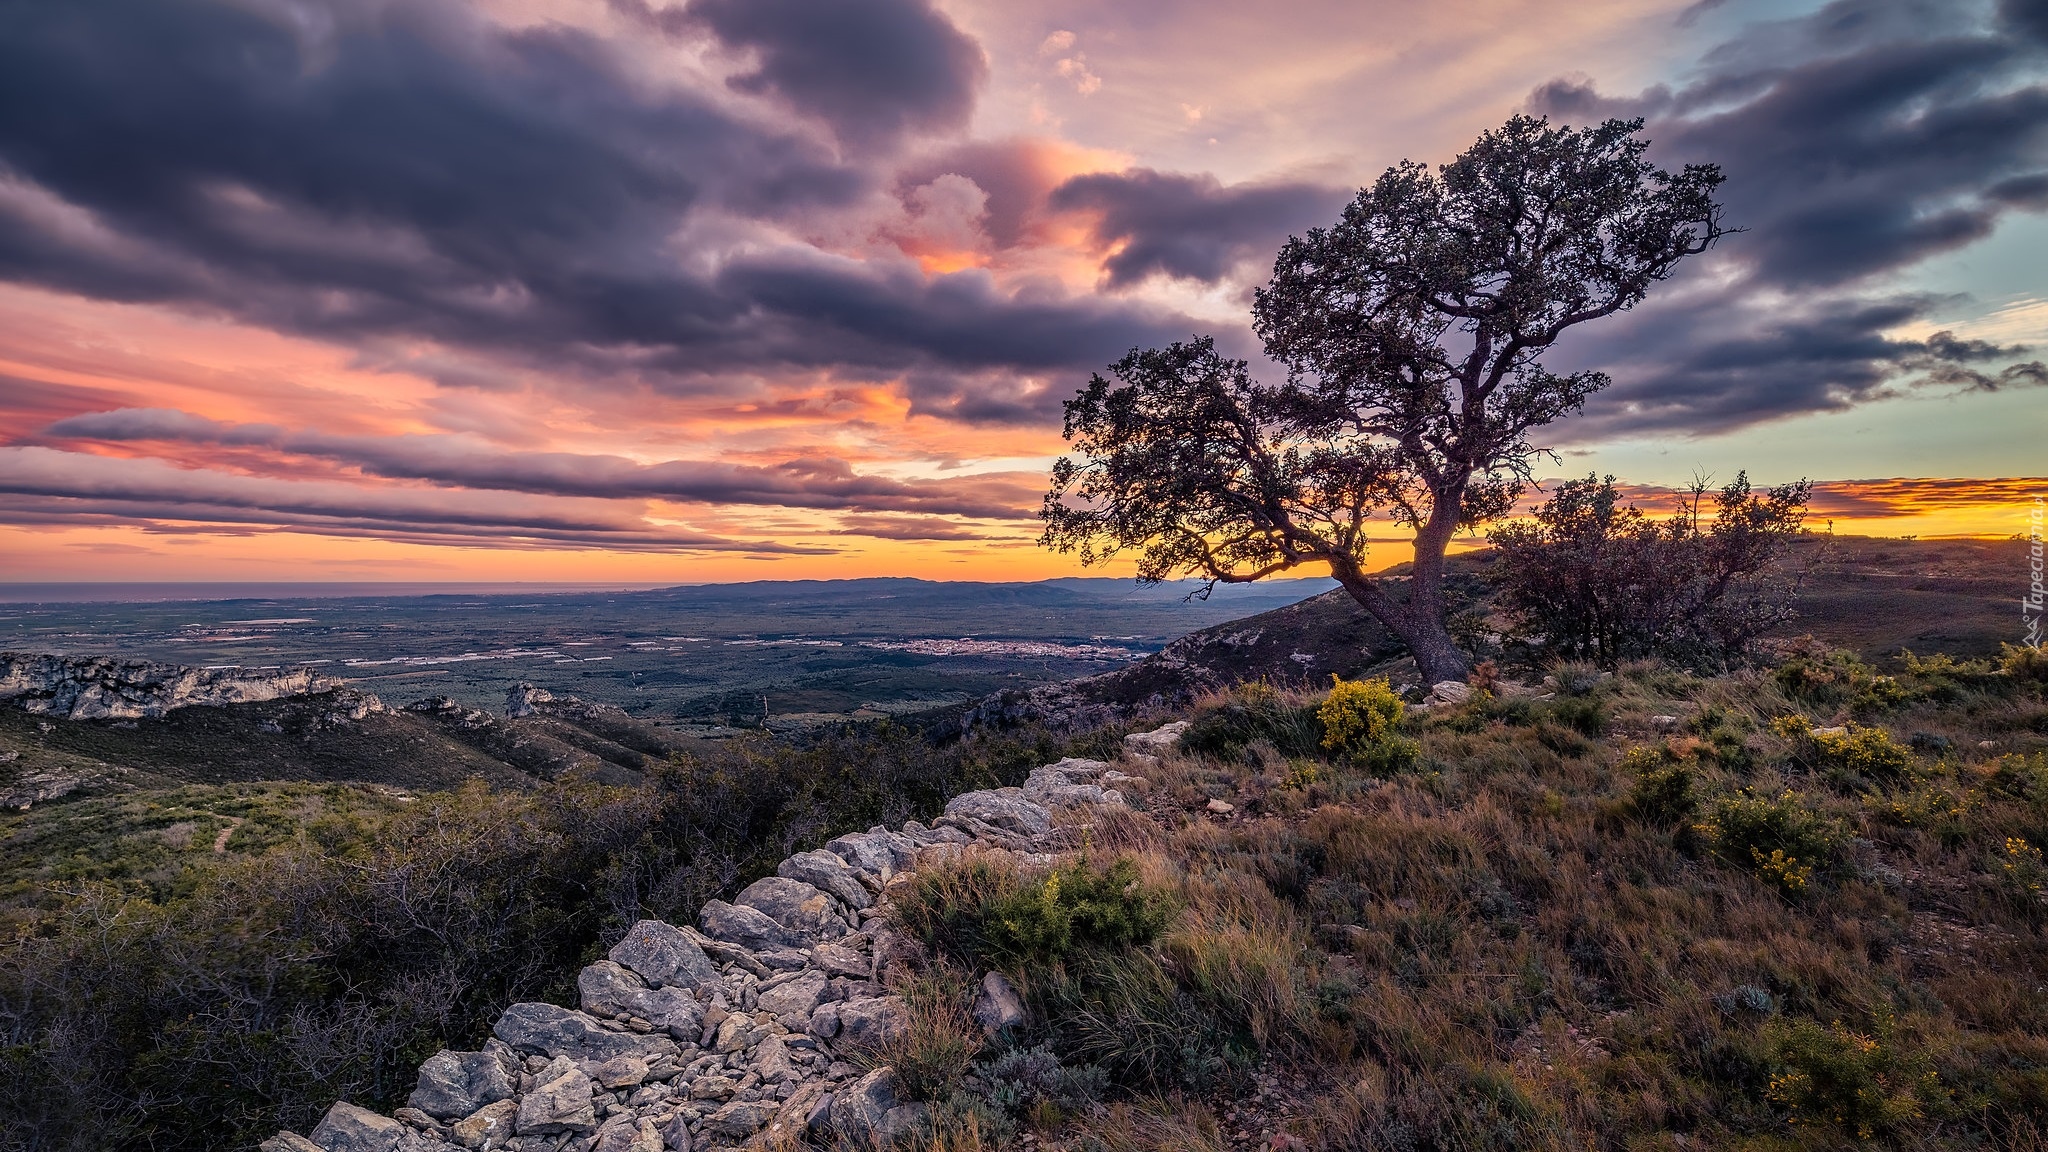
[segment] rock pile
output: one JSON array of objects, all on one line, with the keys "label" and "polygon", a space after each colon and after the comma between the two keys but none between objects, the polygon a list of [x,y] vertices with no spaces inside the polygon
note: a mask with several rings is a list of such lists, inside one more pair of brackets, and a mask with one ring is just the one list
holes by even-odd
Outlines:
[{"label": "rock pile", "polygon": [[[407,1106],[389,1117],[337,1102],[308,1138],[284,1132],[261,1145],[264,1152],[693,1152],[814,1135],[857,1143],[882,1142],[918,1126],[924,1107],[900,1099],[893,1069],[873,1066],[872,1053],[908,1027],[904,1002],[887,991],[889,975],[913,947],[888,928],[887,894],[925,862],[974,846],[1047,858],[1069,845],[1070,821],[1055,825],[1056,812],[1124,803],[1118,784],[1132,779],[1100,761],[1069,759],[1035,769],[1023,786],[958,795],[935,822],[840,836],[821,849],[799,853],[728,902],[708,902],[695,928],[643,920],[578,979],[579,1009],[529,1002],[506,1010],[481,1051],[442,1051],[425,1062]],[[1022,1023],[1024,1008],[1014,988],[993,972],[983,980],[972,1014],[993,1032]]]}]

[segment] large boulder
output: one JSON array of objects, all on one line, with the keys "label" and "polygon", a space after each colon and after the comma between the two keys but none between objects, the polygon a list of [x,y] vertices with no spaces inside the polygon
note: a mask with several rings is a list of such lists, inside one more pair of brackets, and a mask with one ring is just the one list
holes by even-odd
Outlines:
[{"label": "large boulder", "polygon": [[707,936],[755,950],[800,946],[807,943],[802,934],[785,927],[758,909],[713,900],[706,903],[700,914],[700,926]]},{"label": "large boulder", "polygon": [[1050,814],[1045,807],[1025,797],[1020,789],[1013,788],[968,792],[954,798],[946,807],[946,815],[982,823],[999,830],[1026,837],[1042,836],[1050,832],[1052,827]]},{"label": "large boulder", "polygon": [[398,1121],[375,1113],[346,1102],[336,1102],[311,1133],[311,1142],[324,1152],[395,1152],[408,1130]]},{"label": "large boulder", "polygon": [[1176,748],[1182,735],[1190,725],[1188,721],[1176,721],[1149,732],[1127,734],[1123,739],[1123,747],[1132,753],[1157,756]]},{"label": "large boulder", "polygon": [[578,985],[580,1004],[585,1012],[603,1016],[629,1015],[645,1019],[677,1041],[694,1041],[703,1027],[704,1005],[682,987],[647,988],[638,976],[613,961],[600,961],[579,972]]},{"label": "large boulder", "polygon": [[587,1134],[597,1130],[593,1081],[568,1057],[556,1057],[543,1070],[535,1074],[534,1087],[520,1098],[514,1127],[519,1135],[542,1135],[568,1132]]},{"label": "large boulder", "polygon": [[796,854],[778,865],[778,875],[806,883],[831,894],[851,908],[858,909],[870,907],[874,897],[862,882],[860,874],[836,854],[821,849]]},{"label": "large boulder", "polygon": [[850,926],[839,902],[827,893],[808,883],[782,876],[772,876],[757,880],[741,892],[735,900],[736,905],[755,909],[798,936],[805,943],[822,939],[834,939],[846,935]]},{"label": "large boulder", "polygon": [[441,1120],[454,1120],[466,1117],[486,1105],[511,1098],[516,1084],[513,1073],[497,1053],[489,1051],[464,1052],[444,1050],[430,1057],[421,1065],[416,1087],[408,1099],[408,1105]]},{"label": "large boulder", "polygon": [[856,949],[837,944],[824,943],[812,949],[809,959],[812,966],[829,976],[841,976],[864,980],[872,975],[874,965],[868,957]]},{"label": "large boulder", "polygon": [[721,979],[718,971],[700,947],[686,933],[674,926],[658,920],[641,920],[608,953],[609,960],[632,971],[654,988],[673,986],[693,990]]},{"label": "large boulder", "polygon": [[680,1054],[675,1042],[666,1037],[604,1030],[593,1017],[545,1003],[522,1003],[508,1009],[493,1028],[497,1038],[518,1051],[597,1064],[622,1055],[638,1056],[651,1063]]}]

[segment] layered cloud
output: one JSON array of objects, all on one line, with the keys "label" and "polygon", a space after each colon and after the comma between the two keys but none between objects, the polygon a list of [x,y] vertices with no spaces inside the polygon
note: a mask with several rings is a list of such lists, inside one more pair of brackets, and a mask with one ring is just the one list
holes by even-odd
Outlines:
[{"label": "layered cloud", "polygon": [[1517,103],[1569,122],[1642,115],[1664,162],[1721,162],[1735,236],[1634,313],[1574,338],[1561,357],[1608,370],[1618,383],[1557,435],[1580,442],[1715,432],[1865,404],[1911,389],[1977,394],[2042,385],[2039,299],[1967,301],[1913,280],[1914,271],[2048,207],[2048,22],[2037,0],[1841,0],[1746,27],[1679,0],[1589,0],[1529,31],[1535,0],[1502,0],[1499,18],[1405,0],[1255,13],[1208,0],[1174,6],[900,0],[111,0],[0,6],[0,525],[329,536],[468,548],[566,548],[701,556],[912,555],[1027,543],[1064,398],[1125,350],[1206,332],[1253,352],[1243,304],[1285,236],[1333,219],[1353,190],[1402,155],[1444,161]]},{"label": "layered cloud", "polygon": [[1895,0],[1837,0],[1810,16],[1760,25],[1708,53],[1700,73],[1685,83],[1624,98],[1604,97],[1585,79],[1546,83],[1530,98],[1533,109],[1572,123],[1616,115],[1645,118],[1659,154],[1668,160],[1715,161],[1724,168],[1729,221],[1745,229],[1635,314],[1579,337],[1571,348],[1577,360],[1609,369],[1619,382],[1574,432],[1582,439],[1623,432],[1714,432],[1804,412],[1843,408],[1911,385],[1991,390],[2048,383],[2048,371],[2030,349],[1927,328],[1958,301],[1902,286],[1898,276],[1929,259],[1987,238],[2010,215],[2048,209],[2048,44],[2031,31],[2036,5],[1913,4]]}]

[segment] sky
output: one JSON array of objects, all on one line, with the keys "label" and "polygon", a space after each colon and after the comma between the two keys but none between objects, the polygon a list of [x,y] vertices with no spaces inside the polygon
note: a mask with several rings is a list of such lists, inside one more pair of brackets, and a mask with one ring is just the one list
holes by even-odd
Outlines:
[{"label": "sky", "polygon": [[[1555,368],[1602,368],[1615,384],[1545,433],[1554,477],[1614,473],[1646,499],[1697,476],[1817,481],[1812,515],[1848,533],[2014,535],[2048,482],[2048,0],[1307,0],[1283,6],[1200,0],[161,0],[0,0],[0,580],[729,580],[884,575],[989,580],[1077,574],[1077,563],[1035,545],[1064,400],[1125,351],[1205,333],[1268,376],[1246,310],[1284,238],[1332,221],[1361,186],[1403,158],[1441,164],[1517,112],[1571,124],[1640,116],[1659,164],[1719,163],[1732,236],[1628,313],[1573,332],[1550,355]],[[1392,523],[1374,566],[1407,559]]]}]

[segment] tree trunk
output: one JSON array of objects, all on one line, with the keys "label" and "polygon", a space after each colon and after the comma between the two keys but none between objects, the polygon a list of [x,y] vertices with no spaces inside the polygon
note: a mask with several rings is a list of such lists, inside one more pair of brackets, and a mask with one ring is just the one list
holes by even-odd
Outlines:
[{"label": "tree trunk", "polygon": [[1407,601],[1398,601],[1388,594],[1380,582],[1355,569],[1344,571],[1333,565],[1333,573],[1353,598],[1408,646],[1426,686],[1448,680],[1462,683],[1471,672],[1471,662],[1452,640],[1443,619],[1441,592],[1441,556],[1434,565],[1417,564],[1410,581]]}]

